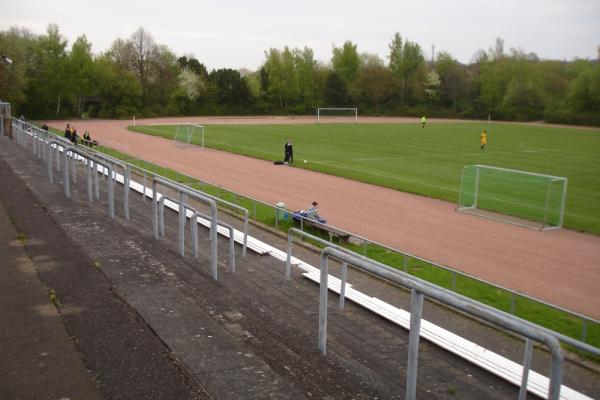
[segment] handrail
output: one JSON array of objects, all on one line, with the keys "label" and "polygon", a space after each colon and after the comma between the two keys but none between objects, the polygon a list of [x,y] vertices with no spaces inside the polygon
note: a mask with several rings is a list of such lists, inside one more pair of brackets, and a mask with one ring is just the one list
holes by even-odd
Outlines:
[{"label": "handrail", "polygon": [[[91,161],[98,165],[105,167],[108,171],[109,177],[111,177],[113,172],[112,166],[108,163],[103,161],[80,150],[76,148],[71,146],[72,147],[64,147],[63,152],[65,175],[65,193],[67,197],[70,197],[68,178],[69,174],[67,166],[67,153],[70,152],[73,154],[77,154],[84,158],[86,158]],[[115,217],[114,208],[114,199],[113,180],[108,178],[108,200],[109,214],[112,219],[116,218]],[[90,187],[88,182],[88,188]],[[51,156],[50,159],[51,164]]]},{"label": "handrail", "polygon": [[[112,167],[108,164],[98,159],[91,155],[81,151],[73,147],[66,146],[65,144],[57,140],[50,140],[47,144],[49,150],[47,154],[47,160],[48,177],[50,182],[54,183],[52,164],[52,145],[56,145],[57,151],[59,146],[63,147],[64,171],[64,191],[66,196],[70,198],[69,175],[68,160],[67,156],[70,151],[72,154],[77,154],[90,161],[98,165],[101,165],[108,169],[110,175],[112,173]],[[108,185],[108,204],[110,217],[114,219],[114,203],[113,184],[112,180],[109,180]],[[92,178],[88,172],[88,197],[89,201],[92,201],[92,196],[91,192],[92,188],[91,181]],[[89,168],[91,169],[93,165],[89,164]]]},{"label": "handrail", "polygon": [[218,202],[239,210],[244,213],[244,234],[243,243],[242,256],[246,256],[247,241],[248,235],[249,213],[248,209],[220,198],[216,196],[203,192],[202,192],[205,196],[214,200]]},{"label": "handrail", "polygon": [[[244,216],[243,232],[244,234],[242,252],[242,256],[246,256],[247,252],[248,227],[249,225],[249,211],[245,208],[236,204],[212,195],[208,193],[198,191],[205,196],[214,200],[218,202],[239,210],[243,212]],[[132,164],[125,161],[119,160],[109,155],[92,150],[96,154],[101,154],[103,158],[129,166],[131,172],[132,167],[133,169],[141,171],[152,176],[157,176],[157,174],[142,167],[137,166]],[[182,185],[177,182],[165,177],[161,177],[162,180],[168,181],[175,185]],[[147,187],[144,183],[143,188]],[[194,191],[196,189],[190,188]],[[145,198],[145,193],[143,193],[143,194]]]},{"label": "handrail", "polygon": [[[168,200],[174,203],[179,204],[179,202],[174,198],[170,196],[163,194],[159,200],[158,209],[159,231],[159,235],[164,238],[165,234],[164,215],[165,200]],[[196,209],[184,203],[184,210],[186,209],[191,211],[194,213],[198,211]],[[179,255],[184,256],[184,253]]]},{"label": "handrail", "polygon": [[[210,217],[203,213],[195,211],[190,217],[192,237],[193,245],[194,257],[197,257],[198,223],[198,216],[210,221]],[[228,229],[229,231],[229,245],[230,261],[231,271],[235,274],[235,249],[234,228],[229,224],[222,222],[218,222],[218,224]]]},{"label": "handrail", "polygon": [[[296,228],[290,228],[288,232],[287,257],[285,263],[285,272],[286,280],[289,280],[291,273],[291,258],[294,233],[301,235],[318,242],[328,247],[331,247],[362,260],[373,264],[391,273],[400,275],[400,276],[413,279],[421,284],[438,289],[447,294],[456,296],[466,302],[473,302],[477,301],[470,298],[414,276],[362,255],[356,253],[343,247],[329,242],[316,236],[307,233]],[[600,349],[562,334],[541,326],[485,304],[479,303],[488,310],[502,313],[507,316],[511,316],[532,327],[538,328],[553,336],[558,340],[581,350],[600,357]],[[344,297],[341,293],[340,304],[340,309],[343,309]],[[345,287],[345,282],[343,282],[341,287]]]},{"label": "handrail", "polygon": [[[512,300],[511,313],[513,313],[515,295],[523,298],[565,313],[581,320],[582,324],[582,340],[586,340],[586,326],[587,322],[600,324],[600,320],[598,320],[575,311],[570,310],[560,306],[555,305],[529,295],[507,288],[503,286],[452,268],[403,251],[398,250],[384,244],[366,238],[337,227],[335,228],[345,232],[365,243],[369,243],[383,248],[405,257],[409,257],[415,260],[429,264],[435,267],[449,272],[453,274],[453,285],[457,275],[462,276],[506,292],[512,294]],[[227,191],[243,197],[255,203],[262,204],[273,208],[279,212],[289,212],[289,210],[277,207],[253,197],[239,194],[226,188],[223,189]],[[145,168],[126,163],[136,169],[152,176],[157,174],[150,171]],[[199,181],[212,186],[218,186],[216,184],[203,180]],[[55,136],[60,139],[64,140],[61,136]],[[146,197],[145,190],[142,196]],[[561,340],[567,343],[567,340]],[[245,237],[247,230],[245,229]],[[144,190],[146,186],[144,183]],[[574,340],[576,339],[568,338]]]},{"label": "handrail", "polygon": [[[108,162],[116,165],[122,168],[123,172],[123,188],[124,190],[123,195],[124,211],[124,215],[126,220],[130,220],[129,202],[130,180],[130,170],[129,166],[125,163],[121,161],[109,156],[99,152],[94,152],[95,156]],[[116,180],[116,172],[114,176],[110,176],[111,178]],[[86,152],[90,150],[86,150]]]},{"label": "handrail", "polygon": [[420,326],[422,311],[423,297],[426,296],[445,304],[488,321],[546,345],[550,351],[551,355],[550,386],[548,392],[548,398],[552,400],[558,400],[560,395],[564,357],[559,341],[553,336],[538,327],[533,327],[514,316],[506,314],[496,309],[489,309],[482,304],[472,300],[466,301],[454,293],[447,293],[440,288],[426,285],[411,276],[404,276],[380,267],[372,262],[363,260],[356,254],[351,255],[331,247],[326,247],[321,251],[320,262],[319,331],[319,350],[326,355],[327,331],[327,319],[328,271],[328,259],[332,257],[350,264],[358,268],[388,281],[405,287],[411,290],[411,319],[410,324],[406,392],[406,399],[416,399],[416,380]]},{"label": "handrail", "polygon": [[[600,324],[600,320],[593,318],[557,305],[552,304],[529,295],[517,292],[514,290],[455,269],[415,255],[407,252],[398,250],[384,244],[371,240],[359,235],[354,234],[338,227],[332,226],[335,228],[350,235],[355,238],[360,240],[365,243],[369,243],[383,248],[403,256],[406,261],[406,257],[422,262],[449,272],[453,274],[453,284],[455,279],[454,275],[459,275],[493,287],[511,294],[514,302],[514,296],[518,296],[565,313],[577,318],[581,319],[584,325],[582,336],[585,341],[585,322],[588,321],[593,323]],[[271,206],[281,212],[290,212],[283,208]],[[302,221],[305,217],[301,217],[301,230],[302,228]],[[330,241],[325,243],[332,244]],[[577,341],[575,339],[569,338],[569,339]],[[511,314],[513,313],[512,309]]]},{"label": "handrail", "polygon": [[206,196],[201,192],[195,190],[184,186],[175,184],[160,177],[154,176],[152,181],[153,201],[153,227],[155,239],[158,239],[158,218],[157,213],[158,199],[157,184],[161,184],[179,192],[180,198],[179,207],[179,239],[180,253],[183,253],[182,249],[184,246],[184,217],[185,195],[188,195],[208,204],[211,209],[211,227],[210,231],[211,251],[211,270],[213,279],[218,280],[217,259],[217,209],[216,202],[212,199]]}]

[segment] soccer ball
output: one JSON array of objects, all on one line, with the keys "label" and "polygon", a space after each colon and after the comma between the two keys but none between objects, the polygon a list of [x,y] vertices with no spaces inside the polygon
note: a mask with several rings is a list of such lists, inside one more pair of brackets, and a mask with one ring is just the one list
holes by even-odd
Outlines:
[{"label": "soccer ball", "polygon": [[304,160],[304,163],[307,163],[307,160]]}]

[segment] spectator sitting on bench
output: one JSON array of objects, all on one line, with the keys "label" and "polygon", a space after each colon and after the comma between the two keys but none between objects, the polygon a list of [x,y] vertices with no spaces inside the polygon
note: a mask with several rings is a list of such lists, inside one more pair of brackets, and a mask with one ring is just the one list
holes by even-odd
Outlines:
[{"label": "spectator sitting on bench", "polygon": [[83,142],[86,146],[90,146],[91,148],[92,144],[90,135],[88,131],[85,131],[83,137]]},{"label": "spectator sitting on bench", "polygon": [[318,213],[318,207],[317,209],[318,203],[315,201],[313,201],[307,210],[302,210],[295,212],[293,216],[294,220],[299,220],[303,218],[316,221],[325,224],[326,220],[321,217]]}]

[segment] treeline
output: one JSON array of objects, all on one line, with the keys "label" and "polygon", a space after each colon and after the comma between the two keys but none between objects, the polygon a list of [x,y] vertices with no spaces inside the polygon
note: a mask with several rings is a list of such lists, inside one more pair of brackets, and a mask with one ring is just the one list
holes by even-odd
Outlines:
[{"label": "treeline", "polygon": [[359,107],[361,115],[418,115],[505,120],[545,120],[551,122],[600,125],[600,65],[597,60],[556,61],[539,59],[535,54],[513,49],[507,52],[500,38],[488,51],[478,50],[469,65],[461,64],[447,52],[439,52],[433,60],[426,60],[421,46],[396,34],[389,43],[389,53],[385,60],[374,54],[359,52],[356,44],[348,41],[340,47],[334,47],[330,62],[325,64],[316,60],[310,47],[266,50],[264,62],[258,71],[219,69],[209,70],[196,58],[176,55],[165,45],[158,43],[141,27],[127,39],[116,39],[106,52],[94,55],[85,36],[80,37],[69,47],[56,25],[50,25],[44,35],[34,35],[25,29],[15,28],[0,33],[0,53],[13,61],[0,63],[0,98],[13,104],[14,112],[34,118],[60,118],[76,116],[129,118],[133,116],[256,114],[313,114],[317,107]]}]

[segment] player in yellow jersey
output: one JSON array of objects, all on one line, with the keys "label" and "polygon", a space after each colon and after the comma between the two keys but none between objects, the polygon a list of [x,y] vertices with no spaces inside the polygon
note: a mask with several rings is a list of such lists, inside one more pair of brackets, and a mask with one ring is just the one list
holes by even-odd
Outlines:
[{"label": "player in yellow jersey", "polygon": [[423,115],[420,121],[421,121],[422,128],[424,128],[426,124],[426,117],[424,116]]},{"label": "player in yellow jersey", "polygon": [[487,143],[487,131],[485,130],[483,130],[480,136],[480,148],[483,149],[484,149]]}]

